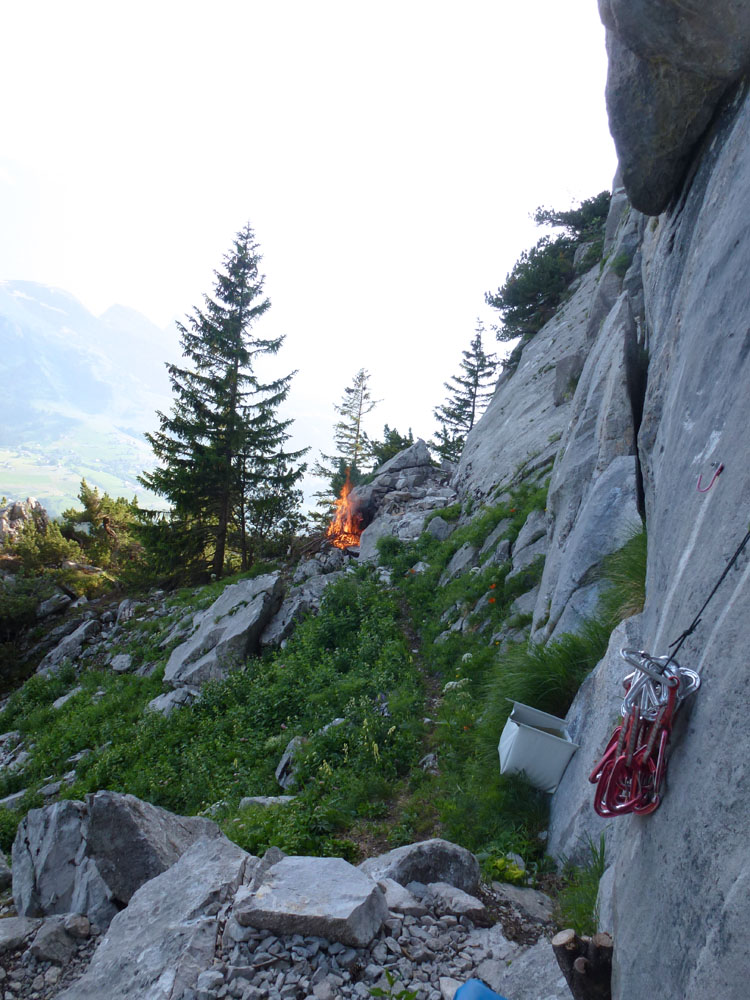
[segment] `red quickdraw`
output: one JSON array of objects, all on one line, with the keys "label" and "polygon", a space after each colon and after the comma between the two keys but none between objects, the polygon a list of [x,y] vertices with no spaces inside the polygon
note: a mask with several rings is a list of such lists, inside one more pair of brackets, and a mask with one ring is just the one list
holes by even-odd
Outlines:
[{"label": "red quickdraw", "polygon": [[[621,649],[621,655],[635,670],[624,679],[626,694],[621,711],[623,722],[615,729],[602,757],[589,776],[589,781],[596,785],[594,809],[600,816],[610,817],[631,813],[645,815],[657,809],[661,800],[661,789],[667,766],[666,754],[675,714],[683,700],[700,687],[700,677],[696,672],[680,666],[674,658],[687,639],[696,629],[706,608],[750,541],[750,530],[748,530],[691,624],[670,647],[672,651],[668,657],[654,657],[644,651]],[[723,464],[717,470],[709,487],[713,484],[723,469]]]},{"label": "red quickdraw", "polygon": [[635,670],[625,679],[626,695],[622,709],[623,723],[615,729],[603,756],[588,779],[596,786],[594,809],[601,817],[611,817],[631,813],[645,815],[657,809],[661,800],[660,791],[666,769],[666,750],[669,742],[675,711],[683,699],[700,686],[700,678],[694,671],[681,667],[668,657],[656,658],[642,651],[623,649],[620,654]]}]

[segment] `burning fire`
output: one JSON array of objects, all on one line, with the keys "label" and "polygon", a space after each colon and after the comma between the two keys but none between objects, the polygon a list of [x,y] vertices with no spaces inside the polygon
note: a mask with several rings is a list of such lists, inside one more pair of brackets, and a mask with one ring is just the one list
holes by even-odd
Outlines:
[{"label": "burning fire", "polygon": [[339,548],[344,549],[350,546],[358,546],[360,542],[362,520],[349,496],[353,488],[349,476],[349,470],[347,469],[346,480],[342,488],[339,499],[335,500],[335,511],[334,516],[328,528],[326,537],[331,544]]}]

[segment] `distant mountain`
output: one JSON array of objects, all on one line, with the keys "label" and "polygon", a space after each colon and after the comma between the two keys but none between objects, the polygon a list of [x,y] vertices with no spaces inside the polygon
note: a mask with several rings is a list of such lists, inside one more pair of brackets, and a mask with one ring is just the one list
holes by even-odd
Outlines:
[{"label": "distant mountain", "polygon": [[156,411],[168,409],[172,398],[164,362],[180,359],[177,328],[160,329],[142,315],[123,306],[113,306],[97,319],[66,291],[31,282],[0,281],[0,381],[3,403],[0,425],[0,495],[16,498],[34,495],[55,515],[75,500],[81,478],[112,494],[130,497],[136,492],[142,502],[151,502],[135,477],[152,464],[152,454],[143,433],[157,427]]}]

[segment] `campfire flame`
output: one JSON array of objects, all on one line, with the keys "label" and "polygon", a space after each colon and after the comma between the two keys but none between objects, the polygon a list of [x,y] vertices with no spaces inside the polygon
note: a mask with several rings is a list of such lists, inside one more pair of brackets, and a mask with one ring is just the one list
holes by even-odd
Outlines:
[{"label": "campfire flame", "polygon": [[353,488],[347,468],[346,479],[339,497],[335,502],[335,510],[333,518],[328,528],[326,537],[331,544],[342,549],[359,545],[362,531],[362,519],[356,509],[355,504],[348,498]]}]

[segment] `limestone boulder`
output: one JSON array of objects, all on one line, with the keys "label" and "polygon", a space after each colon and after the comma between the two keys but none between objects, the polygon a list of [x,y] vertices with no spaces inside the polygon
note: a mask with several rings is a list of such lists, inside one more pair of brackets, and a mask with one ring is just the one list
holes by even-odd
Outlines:
[{"label": "limestone boulder", "polygon": [[541,937],[537,943],[521,950],[509,961],[487,960],[479,966],[477,973],[489,987],[504,997],[509,997],[515,1000],[569,1000],[571,993],[557,963],[554,953],[547,938]]},{"label": "limestone boulder", "polygon": [[130,795],[101,791],[86,797],[86,811],[85,837],[87,855],[95,860],[100,873],[118,903],[127,904],[135,891],[143,884],[167,869],[199,838],[220,837],[219,829],[212,821],[199,817],[181,817]]},{"label": "limestone boulder", "polygon": [[377,563],[379,558],[377,543],[381,538],[394,536],[397,530],[398,518],[393,515],[382,515],[372,522],[362,533],[360,540],[360,551],[359,560],[363,563]]},{"label": "limestone boulder", "polygon": [[483,903],[476,897],[446,882],[433,882],[425,886],[437,913],[448,914],[469,919],[476,923],[485,923],[488,919],[488,913]]},{"label": "limestone boulder", "polygon": [[260,637],[264,629],[279,607],[282,599],[282,586],[280,574],[274,573],[240,581],[227,587],[212,605],[194,617],[194,632],[188,640],[174,649],[166,665],[164,677],[165,682],[175,687],[186,685],[199,686],[209,680],[221,679],[258,650]]},{"label": "limestone boulder", "polygon": [[359,867],[362,872],[376,880],[391,879],[403,886],[413,882],[429,883],[434,882],[443,882],[475,895],[479,887],[479,865],[474,855],[466,849],[439,838],[437,838],[394,849],[386,854],[362,862]]},{"label": "limestone boulder", "polygon": [[50,917],[43,921],[30,946],[31,953],[38,962],[48,962],[52,964],[62,966],[68,962],[76,951],[76,942],[73,936],[65,929],[63,917]]},{"label": "limestone boulder", "polygon": [[42,619],[62,612],[72,603],[72,599],[68,594],[58,591],[49,598],[39,604],[36,612],[37,618]]},{"label": "limestone boulder", "polygon": [[291,588],[284,598],[279,609],[266,626],[260,636],[260,649],[280,646],[292,633],[299,622],[307,615],[318,612],[326,588],[332,583],[341,578],[343,571],[336,571],[325,575],[313,574],[299,584]]},{"label": "limestone boulder", "polygon": [[117,914],[97,950],[86,973],[71,987],[59,994],[58,1000],[131,1000],[135,997],[147,997],[151,1000],[174,1000],[194,988],[202,971],[211,967],[217,943],[220,908],[229,900],[257,861],[220,835],[209,840],[199,840],[167,871],[143,885],[132,898],[128,907]]},{"label": "limestone boulder", "polygon": [[373,880],[342,859],[287,856],[267,869],[258,888],[244,887],[238,891],[234,905],[234,916],[239,925],[271,930],[276,933],[312,935],[354,947],[363,947],[371,942],[388,916],[388,911],[383,893]]},{"label": "limestone boulder", "polygon": [[176,709],[190,704],[199,696],[200,692],[198,688],[186,686],[183,686],[164,693],[151,700],[146,706],[144,711],[151,711],[160,713],[167,717]]},{"label": "limestone boulder", "polygon": [[430,520],[426,529],[431,535],[441,541],[446,540],[452,533],[455,528],[455,524],[452,524],[439,515]]},{"label": "limestone boulder", "polygon": [[106,927],[114,916],[129,900],[139,886],[169,868],[198,837],[219,837],[218,826],[201,817],[183,818],[127,795],[103,791],[87,796],[86,802],[66,800],[29,812],[20,825],[13,846],[12,885],[17,911],[24,916],[42,916],[75,912],[85,915],[100,926]]},{"label": "limestone boulder", "polygon": [[84,802],[65,800],[43,808],[30,810],[19,826],[12,850],[12,876],[13,894],[17,912],[23,916],[43,916],[49,914],[70,912],[75,888],[77,863],[82,860]]}]

